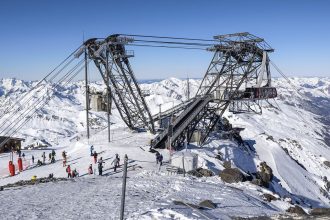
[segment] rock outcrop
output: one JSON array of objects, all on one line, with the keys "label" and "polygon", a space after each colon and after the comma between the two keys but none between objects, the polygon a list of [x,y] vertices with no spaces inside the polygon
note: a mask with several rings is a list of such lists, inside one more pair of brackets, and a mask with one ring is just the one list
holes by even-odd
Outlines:
[{"label": "rock outcrop", "polygon": [[233,183],[242,182],[246,180],[244,175],[243,174],[239,169],[235,168],[227,168],[223,170],[219,175],[223,181],[229,183]]}]

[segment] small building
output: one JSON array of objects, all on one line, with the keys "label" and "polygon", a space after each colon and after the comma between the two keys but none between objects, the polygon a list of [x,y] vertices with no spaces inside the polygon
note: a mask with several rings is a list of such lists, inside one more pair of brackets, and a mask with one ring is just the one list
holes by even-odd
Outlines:
[{"label": "small building", "polygon": [[[107,111],[107,95],[102,93],[103,92],[96,92],[91,94],[90,95],[90,106],[91,110],[96,111]],[[110,99],[110,112],[111,110],[111,97]]]},{"label": "small building", "polygon": [[0,136],[0,153],[4,153],[14,151],[21,150],[21,143],[26,139],[12,137],[2,136]]},{"label": "small building", "polygon": [[179,152],[176,152],[176,153],[172,155],[171,161],[171,165],[185,170],[185,172],[186,172],[197,169],[198,165],[198,155],[190,152],[191,151],[183,151]]}]

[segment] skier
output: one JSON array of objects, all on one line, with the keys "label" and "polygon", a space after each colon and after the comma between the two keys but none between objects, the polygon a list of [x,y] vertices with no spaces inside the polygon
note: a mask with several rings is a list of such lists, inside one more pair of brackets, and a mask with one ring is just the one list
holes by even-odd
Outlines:
[{"label": "skier", "polygon": [[120,158],[118,154],[116,154],[117,162],[116,166],[119,167],[120,165]]},{"label": "skier", "polygon": [[67,156],[65,151],[63,151],[62,154],[63,160],[66,160]]},{"label": "skier", "polygon": [[160,154],[157,150],[156,155],[156,164],[158,164],[160,155]]},{"label": "skier", "polygon": [[38,166],[44,165],[43,164],[38,158],[37,165]]},{"label": "skier", "polygon": [[45,152],[43,152],[42,156],[43,160],[43,164],[45,164],[45,158],[46,160]]},{"label": "skier", "polygon": [[66,165],[67,160],[67,156],[65,151],[62,152],[63,162],[63,167],[67,166]]},{"label": "skier", "polygon": [[90,164],[88,170],[88,174],[91,174],[89,175],[93,174],[93,169],[92,164]]},{"label": "skier", "polygon": [[49,153],[49,160],[50,162],[52,158],[52,154],[50,153]]},{"label": "skier", "polygon": [[68,173],[68,178],[72,178],[71,172],[71,168],[69,164],[66,169],[67,175]]},{"label": "skier", "polygon": [[99,175],[102,176],[102,172],[103,166],[104,161],[103,161],[102,157],[101,157],[98,162],[98,167]]},{"label": "skier", "polygon": [[117,166],[118,164],[119,166],[119,158],[116,156],[114,160],[113,160],[111,164],[114,164],[114,172],[116,172]]},{"label": "skier", "polygon": [[32,154],[32,164],[34,164],[34,156]]},{"label": "skier", "polygon": [[161,153],[159,156],[159,160],[158,158],[160,165],[161,167],[162,165],[163,159],[163,155]]},{"label": "skier", "polygon": [[55,150],[52,150],[52,154],[51,152],[52,156],[56,156],[56,154]]},{"label": "skier", "polygon": [[93,154],[94,146],[92,144],[90,147],[90,155],[93,156]]},{"label": "skier", "polygon": [[72,178],[78,177],[79,175],[79,174],[75,168],[72,172]]},{"label": "skier", "polygon": [[25,154],[23,152],[22,156],[25,161]]},{"label": "skier", "polygon": [[94,161],[95,165],[97,162],[97,157],[98,155],[95,150],[93,154]]}]

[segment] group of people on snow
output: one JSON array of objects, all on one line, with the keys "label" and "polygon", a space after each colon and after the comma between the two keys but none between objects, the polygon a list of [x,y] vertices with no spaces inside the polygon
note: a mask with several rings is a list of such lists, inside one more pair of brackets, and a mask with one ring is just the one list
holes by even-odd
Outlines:
[{"label": "group of people on snow", "polygon": [[67,177],[70,178],[74,178],[79,176],[79,174],[76,169],[71,170],[71,168],[69,164],[66,169]]},{"label": "group of people on snow", "polygon": [[[103,164],[105,163],[102,157],[101,156],[98,160],[97,158],[98,154],[96,151],[93,152],[94,149],[93,144],[90,149],[91,153],[90,155],[92,156],[94,160],[94,164],[97,164],[98,172],[98,173],[101,177],[103,174],[103,170],[104,166]],[[113,163],[114,167],[114,171],[115,173],[117,169],[120,165],[120,158],[118,154],[116,154],[114,159],[111,164],[112,165]],[[92,164],[90,164],[88,168],[88,174],[91,175],[95,173],[94,169]]]},{"label": "group of people on snow", "polygon": [[[103,174],[103,170],[105,162],[101,156],[98,160],[98,153],[94,150],[94,146],[92,144],[90,147],[90,156],[92,156],[95,165],[97,164],[98,173],[101,177]],[[67,152],[62,150],[63,167],[65,167],[65,172],[67,173],[67,177],[70,178],[78,177],[79,175],[77,169],[72,169],[70,165],[67,165]],[[113,168],[114,172],[116,172],[118,167],[120,167],[120,157],[116,152],[115,157],[111,163],[112,166],[113,164]],[[37,166],[41,166],[45,164],[46,162],[46,152],[43,152],[40,159],[37,160]],[[55,150],[52,150],[48,155],[50,163],[54,163],[56,162],[55,158],[56,154]],[[91,163],[88,167],[88,174],[90,175],[95,174],[95,169],[93,168],[93,164]],[[162,163],[162,155],[158,155],[157,163]],[[35,160],[35,158],[33,154],[31,157],[32,164],[34,164]]]}]

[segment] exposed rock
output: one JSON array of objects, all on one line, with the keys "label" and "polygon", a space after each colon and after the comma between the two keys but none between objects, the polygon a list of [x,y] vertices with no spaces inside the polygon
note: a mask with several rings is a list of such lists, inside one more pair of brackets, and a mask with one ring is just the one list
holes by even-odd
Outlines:
[{"label": "exposed rock", "polygon": [[239,169],[235,168],[227,168],[223,170],[219,175],[224,182],[231,183],[240,182],[245,181],[245,177],[241,172]]},{"label": "exposed rock", "polygon": [[257,172],[257,176],[259,180],[260,178],[262,182],[262,186],[267,187],[269,187],[269,183],[271,182],[273,178],[273,174],[272,169],[265,163],[267,162],[264,162],[260,163],[260,172]]},{"label": "exposed rock", "polygon": [[223,165],[225,169],[226,168],[228,168],[226,169],[231,168],[231,162],[229,161],[224,161]]},{"label": "exposed rock", "polygon": [[330,161],[324,161],[324,163],[323,161],[324,165],[327,165],[325,166],[330,167]]},{"label": "exposed rock", "polygon": [[210,170],[201,168],[197,168],[197,169],[189,171],[187,173],[194,176],[199,177],[209,177],[214,176],[214,173]]},{"label": "exposed rock", "polygon": [[326,176],[324,176],[323,180],[325,184],[325,188],[329,193],[330,189],[330,180],[329,182]]},{"label": "exposed rock", "polygon": [[318,215],[330,216],[330,208],[315,208],[311,210],[310,213],[310,214],[315,216]]},{"label": "exposed rock", "polygon": [[219,151],[217,155],[216,154],[215,158],[221,161],[223,160],[223,154]]},{"label": "exposed rock", "polygon": [[172,202],[176,205],[181,205],[197,209],[201,209],[208,208],[213,209],[217,207],[215,203],[214,203],[210,200],[205,200],[199,203],[199,205],[189,203],[177,200],[175,200]]},{"label": "exposed rock", "polygon": [[205,200],[201,202],[200,201],[199,206],[207,208],[214,209],[218,206],[210,200]]},{"label": "exposed rock", "polygon": [[40,178],[38,179],[25,180],[17,181],[19,182],[8,184],[1,187],[5,188],[16,187],[20,186],[33,185],[41,183],[53,182],[66,181],[71,179],[63,178]]},{"label": "exposed rock", "polygon": [[263,186],[262,180],[260,179],[253,179],[251,182],[251,183],[256,185],[259,186]]},{"label": "exposed rock", "polygon": [[300,215],[307,215],[307,214],[300,206],[296,205],[293,207],[291,207],[287,210],[286,211],[290,213],[294,213]]},{"label": "exposed rock", "polygon": [[266,193],[262,195],[264,196],[264,198],[269,202],[274,201],[272,200],[276,200],[278,199],[274,196],[270,194]]},{"label": "exposed rock", "polygon": [[181,205],[194,208],[197,209],[202,209],[203,207],[193,204],[189,203],[182,202],[182,201],[175,200],[172,202],[176,205]]}]

